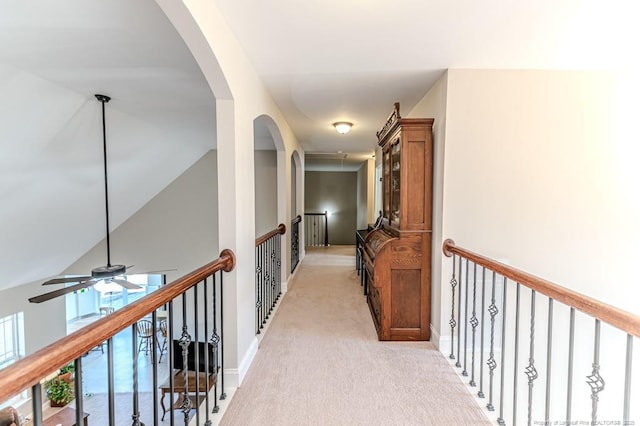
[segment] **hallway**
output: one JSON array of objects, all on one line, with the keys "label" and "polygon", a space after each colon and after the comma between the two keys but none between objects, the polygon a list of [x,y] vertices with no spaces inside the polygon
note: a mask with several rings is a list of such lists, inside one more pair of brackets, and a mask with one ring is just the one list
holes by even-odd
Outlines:
[{"label": "hallway", "polygon": [[468,393],[443,355],[429,342],[379,342],[354,267],[354,246],[307,248],[306,254],[261,343],[259,349],[243,383],[237,390],[221,421],[221,425],[472,425],[490,423]]}]

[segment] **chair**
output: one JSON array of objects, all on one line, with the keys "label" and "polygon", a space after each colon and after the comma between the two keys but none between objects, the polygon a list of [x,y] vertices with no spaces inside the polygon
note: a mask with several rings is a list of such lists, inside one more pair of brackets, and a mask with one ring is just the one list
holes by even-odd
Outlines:
[{"label": "chair", "polygon": [[167,336],[168,338],[167,330],[167,324],[166,320],[162,320],[161,322],[160,320],[158,331],[163,340],[161,345],[159,340],[158,343],[158,347],[160,352],[159,363],[161,362],[163,354],[167,349]]},{"label": "chair", "polygon": [[139,344],[137,353],[138,355],[144,346],[145,355],[148,355],[151,348],[153,348],[153,326],[152,322],[148,320],[142,319],[137,322],[137,335],[139,340]]}]

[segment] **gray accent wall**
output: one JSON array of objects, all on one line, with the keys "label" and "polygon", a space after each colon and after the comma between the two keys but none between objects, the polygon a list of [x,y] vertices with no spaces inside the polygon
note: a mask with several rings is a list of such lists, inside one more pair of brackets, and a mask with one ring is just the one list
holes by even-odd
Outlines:
[{"label": "gray accent wall", "polygon": [[305,212],[322,212],[326,210],[331,213],[329,220],[329,245],[355,245],[354,236],[357,225],[358,208],[357,203],[357,192],[358,172],[315,172],[307,171],[305,175]]}]

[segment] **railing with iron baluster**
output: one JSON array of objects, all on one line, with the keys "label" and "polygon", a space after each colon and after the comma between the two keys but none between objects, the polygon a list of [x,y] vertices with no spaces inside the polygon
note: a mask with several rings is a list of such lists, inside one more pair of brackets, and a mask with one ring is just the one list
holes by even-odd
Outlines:
[{"label": "railing with iron baluster", "polygon": [[301,216],[297,215],[291,222],[291,273],[293,273],[299,262],[300,257],[299,244],[299,225],[302,220]]},{"label": "railing with iron baluster", "polygon": [[[497,410],[497,423],[502,424],[640,424],[640,407],[631,405],[631,392],[640,392],[640,376],[632,374],[634,361],[633,344],[640,336],[640,317],[455,245],[451,239],[443,243],[443,254],[453,258],[452,276],[450,281],[451,299],[450,329],[451,341],[449,357],[464,377],[470,377],[469,386],[477,389],[479,381],[478,397],[486,400],[486,408],[491,414]],[[587,377],[580,387],[575,381],[575,376]],[[607,374],[601,374],[601,362],[605,357],[608,361],[602,368]],[[544,387],[536,386],[537,380],[544,378]],[[606,337],[602,335],[602,324],[607,324]],[[608,396],[604,405],[605,383]],[[521,355],[526,356],[526,363],[521,360]],[[477,341],[478,326],[481,335]],[[619,349],[625,347],[624,356]],[[488,355],[485,368],[484,355]],[[576,336],[576,328],[582,331]]]},{"label": "railing with iron baluster", "polygon": [[285,224],[280,224],[277,228],[256,239],[255,243],[256,271],[256,334],[260,334],[260,330],[264,327],[278,300],[281,294],[281,235],[285,234],[286,228]]},{"label": "railing with iron baluster", "polygon": [[[223,370],[223,272],[230,272],[235,266],[235,256],[231,250],[223,250],[219,258],[130,304],[93,322],[87,326],[22,359],[0,371],[0,404],[25,391],[30,390],[32,423],[38,426],[43,423],[43,386],[46,377],[53,375],[59,368],[72,362],[75,364],[75,424],[84,424],[85,395],[83,391],[83,374],[100,375],[97,371],[83,369],[83,356],[107,341],[106,380],[97,382],[106,384],[106,400],[99,408],[109,424],[115,424],[118,414],[131,419],[133,426],[142,424],[142,420],[158,425],[159,401],[163,408],[162,419],[170,411],[170,422],[174,424],[174,393],[181,393],[179,408],[183,411],[183,424],[188,425],[194,407],[197,424],[211,425],[210,413],[219,411],[218,400],[226,397],[224,390],[224,375],[217,381]],[[122,341],[131,332],[132,384],[130,391],[133,412],[127,414],[115,409],[116,392],[115,373],[129,366],[122,364]],[[140,362],[152,363],[151,388],[162,390],[162,398],[158,401],[158,391],[154,393],[141,405],[139,367]],[[158,336],[160,308],[166,306],[166,337],[169,341],[167,366],[163,366],[157,355],[156,348],[160,348]],[[139,322],[150,315],[152,325],[152,335],[139,335]],[[175,316],[181,317],[180,340],[173,342]],[[152,353],[150,362],[140,358],[143,345]],[[114,351],[114,338],[119,340],[117,367]],[[200,418],[200,404],[204,400],[204,423]],[[164,405],[164,393],[169,393],[169,408]],[[163,384],[159,385],[159,369],[164,372]],[[176,298],[181,302],[178,310],[173,304]],[[200,361],[200,351],[193,348],[202,348],[204,359]],[[201,296],[205,305],[201,309],[199,303]],[[204,323],[204,332],[200,333],[200,323]],[[213,410],[209,405],[213,397]],[[173,348],[179,345],[179,352]],[[138,341],[142,338],[150,341]],[[94,417],[101,415],[95,412]]]},{"label": "railing with iron baluster", "polygon": [[329,246],[328,229],[328,214],[326,210],[324,213],[304,213],[305,217],[305,246]]}]

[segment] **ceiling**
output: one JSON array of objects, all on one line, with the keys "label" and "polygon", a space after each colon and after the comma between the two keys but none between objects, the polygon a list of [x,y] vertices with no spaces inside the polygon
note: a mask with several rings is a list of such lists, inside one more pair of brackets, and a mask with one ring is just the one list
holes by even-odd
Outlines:
[{"label": "ceiling", "polygon": [[[110,161],[110,205],[112,229],[120,224],[215,145],[215,101],[194,59],[154,0],[66,0],[62,2],[26,2],[22,0],[3,0],[0,4],[0,180],[2,238],[0,242],[0,289],[57,274],[103,238],[102,191],[99,103],[92,96],[99,92],[113,97],[107,108]],[[447,68],[587,69],[636,67],[638,30],[635,1],[551,0],[508,2],[500,0],[442,2],[433,0],[337,0],[311,1],[289,0],[214,0],[307,153],[316,153],[307,163],[308,169],[328,167],[345,171],[372,157],[376,144],[375,135],[397,101],[406,116]],[[350,134],[338,135],[330,124],[342,120],[355,123]],[[267,150],[274,144],[259,128],[255,131]],[[29,259],[41,259],[35,266]]]},{"label": "ceiling", "polygon": [[[217,4],[307,153],[350,153],[351,160],[361,154],[363,159],[370,157],[376,146],[376,134],[391,111],[394,102],[400,102],[401,116],[406,116],[447,68],[532,69],[593,69],[626,67],[637,58],[636,49],[640,34],[636,22],[640,6],[628,1],[558,0],[521,1],[487,0],[460,0],[452,2],[429,0],[402,0],[398,2],[375,0],[327,0],[321,1],[279,0],[264,1],[246,0],[216,0]],[[331,124],[336,121],[349,121],[355,123],[350,134],[338,135]]]}]

